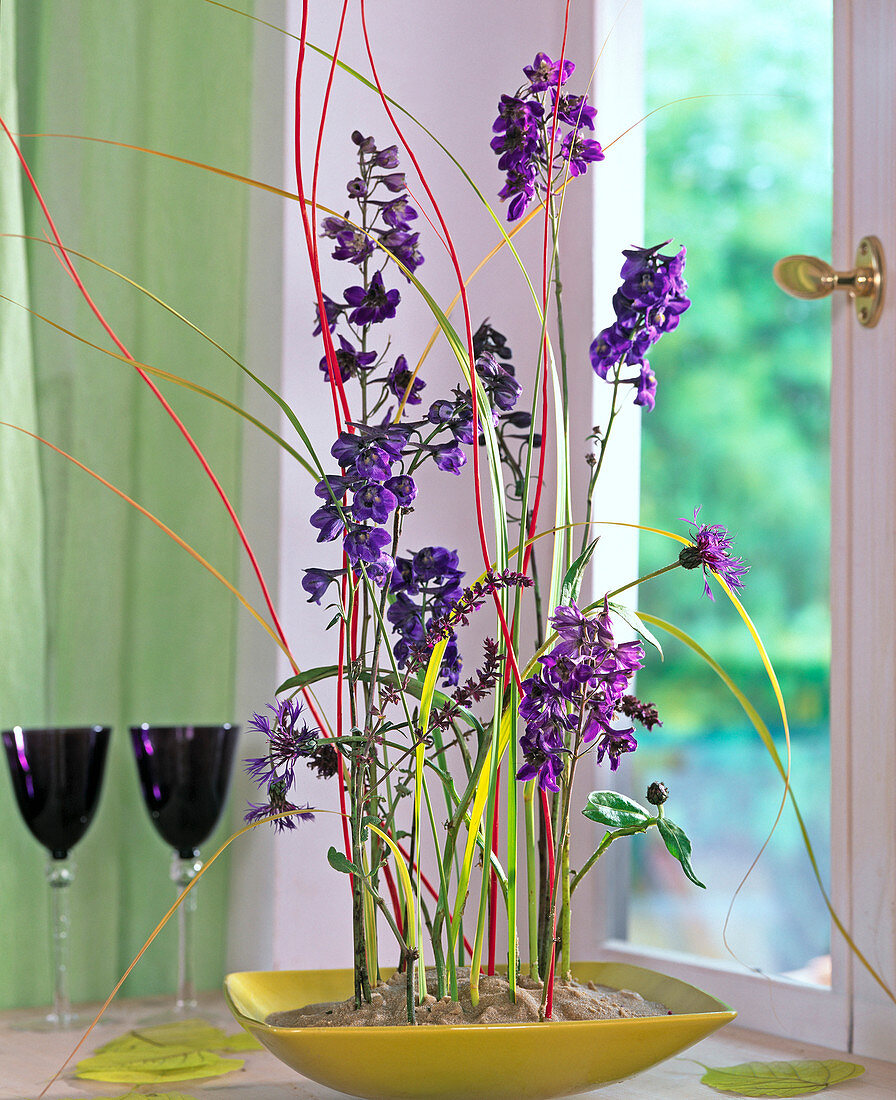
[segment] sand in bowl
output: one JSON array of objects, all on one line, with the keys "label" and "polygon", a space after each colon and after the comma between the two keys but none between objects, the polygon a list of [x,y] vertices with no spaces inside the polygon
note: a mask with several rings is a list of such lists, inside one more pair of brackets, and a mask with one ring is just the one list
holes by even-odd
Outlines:
[{"label": "sand in bowl", "polygon": [[[525,976],[519,977],[515,1002],[510,999],[509,984],[504,975],[480,976],[478,1005],[473,1006],[470,997],[469,968],[458,969],[459,1001],[427,995],[423,1004],[416,1006],[416,1022],[420,1025],[512,1024],[537,1021],[543,984]],[[407,1026],[407,975],[396,973],[387,981],[375,987],[371,993],[371,1002],[356,1010],[352,999],[340,1002],[313,1004],[269,1015],[265,1021],[268,1025],[283,1027],[328,1027]],[[554,985],[552,1021],[612,1019],[668,1015],[671,1011],[663,1004],[646,1000],[637,992],[613,989],[590,982],[586,983],[556,979]],[[435,970],[427,969],[427,988],[435,988]]]}]

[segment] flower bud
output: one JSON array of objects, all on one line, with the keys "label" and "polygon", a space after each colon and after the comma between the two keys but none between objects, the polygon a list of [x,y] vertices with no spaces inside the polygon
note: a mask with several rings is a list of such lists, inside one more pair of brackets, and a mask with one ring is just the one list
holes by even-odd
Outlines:
[{"label": "flower bud", "polygon": [[667,800],[669,792],[667,786],[661,782],[655,781],[650,784],[647,791],[647,800],[652,805],[658,806],[662,804]]}]

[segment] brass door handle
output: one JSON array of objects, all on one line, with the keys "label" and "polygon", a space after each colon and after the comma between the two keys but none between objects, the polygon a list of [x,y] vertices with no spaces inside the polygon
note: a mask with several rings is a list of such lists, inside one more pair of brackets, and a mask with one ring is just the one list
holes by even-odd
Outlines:
[{"label": "brass door handle", "polygon": [[873,327],[879,319],[883,305],[884,287],[884,261],[881,243],[875,236],[867,236],[860,241],[857,251],[854,270],[838,273],[826,262],[818,258],[804,255],[787,256],[775,263],[773,270],[773,278],[779,287],[792,296],[810,300],[824,297],[839,289],[845,290],[854,301],[859,322],[866,327]]}]

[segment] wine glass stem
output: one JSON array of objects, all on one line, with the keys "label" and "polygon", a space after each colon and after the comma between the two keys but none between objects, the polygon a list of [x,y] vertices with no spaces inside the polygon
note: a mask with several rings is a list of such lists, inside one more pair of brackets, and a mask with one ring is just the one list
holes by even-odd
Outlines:
[{"label": "wine glass stem", "polygon": [[53,1009],[49,1019],[58,1026],[64,1027],[71,1023],[73,1017],[68,985],[70,946],[70,917],[68,888],[73,880],[75,868],[73,862],[66,857],[60,858],[51,857],[47,866],[46,877],[51,889],[52,948],[54,981]]},{"label": "wine glass stem", "polygon": [[[180,1012],[197,1007],[194,974],[193,930],[196,905],[195,890],[191,890],[184,899],[178,909],[178,982],[175,1008]],[[179,893],[190,884],[201,869],[202,864],[198,857],[183,858],[176,852],[172,860],[171,877],[177,887]]]}]

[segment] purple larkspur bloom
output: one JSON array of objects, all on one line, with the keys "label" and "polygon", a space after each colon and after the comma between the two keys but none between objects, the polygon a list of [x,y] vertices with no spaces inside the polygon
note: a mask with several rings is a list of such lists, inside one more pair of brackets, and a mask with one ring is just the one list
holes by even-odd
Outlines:
[{"label": "purple larkspur bloom", "polygon": [[354,489],[360,484],[359,478],[355,476],[330,475],[325,476],[316,486],[314,492],[317,497],[330,503],[341,500],[345,493]]},{"label": "purple larkspur bloom", "polygon": [[351,309],[349,316],[349,323],[364,326],[377,323],[395,316],[400,297],[399,291],[395,289],[385,290],[381,271],[375,271],[368,287],[356,286],[347,288],[344,293],[345,301]]},{"label": "purple larkspur bloom", "polygon": [[[335,352],[337,363],[342,381],[346,382],[353,376],[360,375],[369,370],[376,361],[378,354],[374,351],[364,352],[356,349],[344,336],[339,335],[340,347]],[[319,367],[324,374],[329,379],[329,367],[325,355],[320,361]]]},{"label": "purple larkspur bloom", "polygon": [[430,451],[436,464],[440,470],[458,475],[461,469],[466,463],[466,456],[458,445],[444,444],[431,446]]},{"label": "purple larkspur bloom", "polygon": [[399,355],[387,378],[386,385],[390,392],[400,399],[404,398],[407,392],[406,404],[415,405],[421,403],[420,391],[425,387],[425,382],[418,377],[414,377],[414,373],[410,370],[404,355]]},{"label": "purple larkspur bloom", "polygon": [[633,403],[651,410],[655,407],[655,397],[657,385],[656,378],[646,360],[641,364],[639,377],[637,383],[637,393]]},{"label": "purple larkspur bloom", "polygon": [[380,528],[370,527],[360,524],[353,524],[348,528],[343,544],[346,555],[351,562],[356,564],[360,562],[367,564],[374,564],[383,556],[385,548],[391,541],[391,537],[387,531]]},{"label": "purple larkspur bloom", "polygon": [[394,601],[387,610],[387,619],[407,641],[422,642],[425,634],[422,608],[418,607],[404,592],[397,594]]},{"label": "purple larkspur bloom", "polygon": [[458,580],[464,575],[458,569],[458,556],[457,551],[438,546],[429,546],[421,549],[413,555],[412,564],[414,576],[420,581],[432,581],[444,578],[447,574]]},{"label": "purple larkspur bloom", "polygon": [[614,728],[613,722],[622,711],[622,703],[635,671],[641,667],[644,655],[642,646],[636,642],[616,643],[613,634],[608,603],[605,598],[603,609],[596,615],[582,612],[574,602],[556,608],[549,621],[559,637],[556,646],[538,658],[542,669],[522,683],[519,716],[526,724],[526,732],[520,739],[520,747],[526,762],[517,774],[520,779],[536,778],[544,788],[554,790],[562,770],[560,751],[571,751],[571,746],[595,744],[599,763],[609,753],[611,769],[617,769],[620,754],[637,747],[630,731]]},{"label": "purple larkspur bloom", "polygon": [[[586,128],[593,130],[597,112],[595,108],[588,104],[586,95],[579,96],[569,94],[560,96],[557,106],[557,114],[558,120],[577,129]],[[556,104],[556,92],[552,92],[552,101]]]},{"label": "purple larkspur bloom", "polygon": [[416,484],[411,476],[406,474],[401,474],[389,478],[384,484],[395,496],[399,506],[406,508],[410,506],[417,494]]},{"label": "purple larkspur bloom", "polygon": [[[591,363],[598,376],[615,384],[626,383],[636,387],[635,404],[650,410],[655,408],[657,381],[645,357],[647,351],[665,333],[677,327],[681,314],[690,306],[683,274],[686,253],[684,247],[675,255],[662,255],[660,250],[667,242],[647,248],[631,248],[623,251],[624,261],[621,271],[623,282],[612,298],[616,321],[601,332],[592,342],[589,352]],[[638,373],[621,379],[620,370],[623,365],[637,368]]]},{"label": "purple larkspur bloom", "polygon": [[352,225],[342,217],[329,216],[321,221],[321,236],[333,239],[337,244],[332,254],[333,258],[340,260],[346,260],[354,264],[361,264],[372,254],[374,247],[373,241],[363,230]]},{"label": "purple larkspur bloom", "polygon": [[583,175],[587,170],[589,164],[604,160],[604,154],[600,144],[597,140],[580,137],[576,131],[570,130],[564,138],[561,147],[561,156],[564,162],[568,162],[570,174],[574,176]]},{"label": "purple larkspur bloom", "polygon": [[364,136],[360,131],[356,130],[351,133],[351,140],[359,148],[359,153],[368,155],[376,153],[376,145],[373,136]]},{"label": "purple larkspur bloom", "polygon": [[541,789],[557,792],[560,788],[559,783],[565,767],[564,757],[568,752],[561,739],[552,728],[527,729],[520,739],[520,747],[525,761],[517,771],[516,778],[523,781],[536,778]]},{"label": "purple larkspur bloom", "polygon": [[317,542],[331,541],[337,538],[345,528],[345,523],[336,504],[330,503],[324,505],[311,515],[310,524],[318,530]]},{"label": "purple larkspur bloom", "polygon": [[384,222],[392,228],[406,228],[406,223],[418,217],[418,213],[404,194],[398,197],[381,204],[381,212]]},{"label": "purple larkspur bloom", "polygon": [[372,435],[342,432],[331,448],[331,454],[348,473],[363,479],[383,481],[392,475],[392,464],[400,457],[401,450],[396,454],[394,448],[389,445],[388,439]]},{"label": "purple larkspur bloom", "polygon": [[368,188],[366,182],[363,178],[357,177],[347,182],[346,186],[347,192],[349,197],[355,199],[367,197]]},{"label": "purple larkspur bloom", "polygon": [[[322,295],[328,330],[332,332],[335,328],[339,318],[345,308],[325,294]],[[315,312],[316,324],[312,334],[314,336],[320,335],[322,331],[319,308],[315,307]]]},{"label": "purple larkspur bloom", "polygon": [[370,482],[355,490],[351,506],[352,518],[357,521],[369,520],[379,524],[386,523],[398,504],[396,496],[382,484],[375,482]]},{"label": "purple larkspur bloom", "polygon": [[[365,563],[364,567],[367,577],[379,587],[383,587],[390,581],[394,568],[394,560],[388,553],[381,553],[379,557],[375,562],[369,563]],[[356,568],[355,572],[357,576],[361,570]]]},{"label": "purple larkspur bloom", "polygon": [[395,172],[377,177],[379,181],[390,191],[394,193],[403,192],[406,188],[406,178],[404,172]]},{"label": "purple larkspur bloom", "polygon": [[309,568],[304,570],[304,576],[301,583],[303,588],[309,595],[309,602],[320,604],[320,600],[330,586],[344,574],[344,569],[330,570],[319,568]]},{"label": "purple larkspur bloom", "polygon": [[565,59],[561,62],[554,62],[545,52],[539,52],[531,65],[524,67],[523,71],[529,81],[532,92],[540,91],[563,84],[572,74],[575,68],[574,63]]},{"label": "purple larkspur bloom", "polygon": [[511,372],[490,352],[484,352],[475,363],[477,373],[492,404],[503,411],[509,411],[513,409],[522,392],[522,387]]},{"label": "purple larkspur bloom", "polygon": [[679,562],[686,569],[702,568],[704,577],[704,592],[710,599],[714,599],[707,577],[707,569],[718,575],[733,592],[742,589],[744,585],[743,578],[749,568],[741,558],[734,557],[731,553],[733,541],[727,529],[721,525],[698,524],[699,507],[695,509],[693,520],[682,519],[697,529],[691,536],[691,543],[683,548],[679,555]]},{"label": "purple larkspur bloom", "polygon": [[386,168],[393,168],[397,167],[399,162],[397,146],[392,145],[383,149],[379,150],[374,158],[374,164],[379,167]]},{"label": "purple larkspur bloom", "polygon": [[633,728],[625,730],[613,730],[606,732],[596,746],[596,755],[598,763],[602,762],[605,754],[609,756],[611,771],[616,771],[619,766],[619,759],[622,754],[635,751],[638,743],[633,735]]}]

